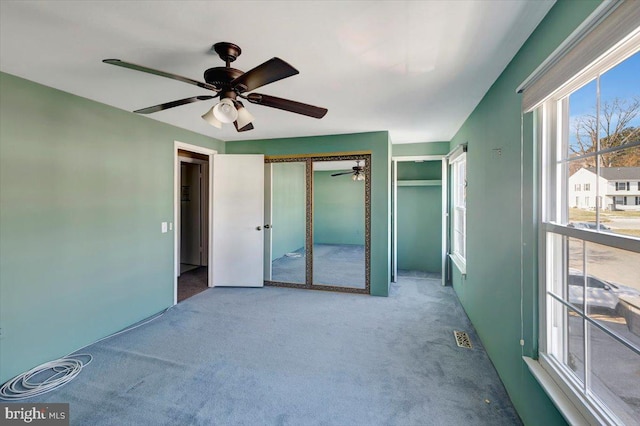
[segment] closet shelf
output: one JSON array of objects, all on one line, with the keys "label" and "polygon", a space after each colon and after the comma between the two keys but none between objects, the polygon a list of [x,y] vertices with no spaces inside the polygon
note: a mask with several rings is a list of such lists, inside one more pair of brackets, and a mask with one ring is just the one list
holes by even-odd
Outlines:
[{"label": "closet shelf", "polygon": [[441,186],[442,184],[442,180],[398,180],[397,182],[397,186]]}]

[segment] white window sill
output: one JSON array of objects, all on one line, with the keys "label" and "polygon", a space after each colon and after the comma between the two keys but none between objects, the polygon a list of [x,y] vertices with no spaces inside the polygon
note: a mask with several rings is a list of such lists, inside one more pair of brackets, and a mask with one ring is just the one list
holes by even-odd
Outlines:
[{"label": "white window sill", "polygon": [[580,403],[580,397],[569,390],[569,387],[565,384],[560,385],[548,371],[543,366],[541,361],[533,359],[529,357],[523,356],[524,360],[532,374],[540,384],[554,404],[568,423],[572,425],[599,425],[603,424],[590,411],[586,405]]},{"label": "white window sill", "polygon": [[449,256],[455,265],[463,276],[466,276],[466,260],[461,257],[457,254],[452,252]]}]

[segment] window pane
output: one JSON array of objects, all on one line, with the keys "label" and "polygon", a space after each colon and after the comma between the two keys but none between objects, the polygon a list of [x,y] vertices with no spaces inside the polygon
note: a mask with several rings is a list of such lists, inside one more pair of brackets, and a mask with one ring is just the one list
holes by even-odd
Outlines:
[{"label": "window pane", "polygon": [[[590,153],[595,151],[597,136],[597,116],[596,112],[597,102],[597,84],[595,79],[584,86],[572,93],[569,97],[568,127],[563,131],[567,132],[568,147],[564,158],[569,158]],[[591,167],[595,166],[595,159],[591,157],[581,161],[583,167]]]},{"label": "window pane", "polygon": [[[640,254],[589,242],[587,246],[587,313],[599,323],[640,348]],[[639,384],[640,389],[640,376],[638,376]]]},{"label": "window pane", "polygon": [[551,309],[551,328],[549,353],[553,355],[557,361],[564,365],[571,371],[580,382],[584,383],[584,353],[583,320],[580,316],[552,298],[548,296],[549,306]]},{"label": "window pane", "polygon": [[567,365],[575,374],[580,381],[584,383],[584,376],[585,372],[584,367],[584,322],[583,318],[573,311],[567,308]]},{"label": "window pane", "polygon": [[636,424],[640,418],[640,357],[635,353],[590,323],[589,328],[590,366],[590,387],[594,394],[603,402],[626,424]]},{"label": "window pane", "polygon": [[637,140],[640,132],[640,52],[638,52],[600,76],[600,149],[619,146]]},{"label": "window pane", "polygon": [[583,160],[569,161],[567,166],[569,175],[567,188],[568,226],[572,227],[596,230],[596,221],[597,179],[596,167],[586,167]]},{"label": "window pane", "polygon": [[[640,196],[640,146],[624,149],[602,156],[600,174],[600,191],[603,202],[600,212],[601,222],[606,225],[609,231],[619,234],[640,237],[640,205],[637,201]],[[605,167],[605,160],[609,166]]]},{"label": "window pane", "polygon": [[584,269],[584,242],[581,240],[573,238],[567,238],[568,242],[569,262],[567,274],[567,285],[568,301],[582,312],[584,309],[585,276]]}]

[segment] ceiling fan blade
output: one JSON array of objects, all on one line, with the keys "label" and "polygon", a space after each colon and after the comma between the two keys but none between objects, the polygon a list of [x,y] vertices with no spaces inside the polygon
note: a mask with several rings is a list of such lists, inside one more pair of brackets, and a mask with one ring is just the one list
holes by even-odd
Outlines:
[{"label": "ceiling fan blade", "polygon": [[351,174],[353,174],[353,171],[346,171],[348,172],[343,172],[339,173],[331,174],[332,177],[337,176]]},{"label": "ceiling fan blade", "polygon": [[302,103],[285,99],[272,96],[255,93],[251,93],[246,96],[247,100],[252,103],[275,108],[287,111],[320,119],[320,118],[324,117],[328,110],[325,108],[318,107]]},{"label": "ceiling fan blade", "polygon": [[157,105],[133,111],[135,113],[144,114],[148,114],[160,111],[179,106],[199,101],[208,100],[215,98],[217,96],[197,96],[174,101]]},{"label": "ceiling fan blade", "polygon": [[250,123],[241,128],[238,128],[238,126],[237,121],[234,121],[234,126],[235,126],[237,131],[239,132],[243,132],[251,130],[255,129],[254,128],[254,126]]},{"label": "ceiling fan blade", "polygon": [[299,71],[286,62],[276,57],[275,57],[250,70],[233,80],[230,84],[241,92],[251,91],[257,88],[276,81],[298,74]]},{"label": "ceiling fan blade", "polygon": [[174,74],[151,68],[127,62],[122,61],[118,59],[104,59],[103,62],[109,64],[131,69],[156,75],[168,78],[197,86],[206,89],[218,92],[220,89],[213,85],[195,80],[189,78]]}]

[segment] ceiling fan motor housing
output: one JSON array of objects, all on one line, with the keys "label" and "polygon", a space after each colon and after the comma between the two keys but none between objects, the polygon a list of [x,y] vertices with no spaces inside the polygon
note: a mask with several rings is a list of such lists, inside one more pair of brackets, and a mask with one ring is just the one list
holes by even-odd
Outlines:
[{"label": "ceiling fan motor housing", "polygon": [[244,72],[240,70],[232,68],[222,67],[215,67],[206,70],[204,74],[204,78],[206,82],[217,87],[221,88],[223,92],[227,91],[231,91],[231,87],[230,83],[236,78],[244,74]]}]

